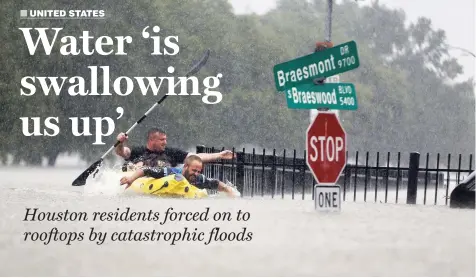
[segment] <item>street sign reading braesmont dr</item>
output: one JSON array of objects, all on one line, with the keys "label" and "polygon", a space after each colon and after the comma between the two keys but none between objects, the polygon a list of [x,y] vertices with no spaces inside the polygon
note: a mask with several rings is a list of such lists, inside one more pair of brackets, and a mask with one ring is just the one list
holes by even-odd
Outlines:
[{"label": "street sign reading braesmont dr", "polygon": [[287,62],[275,65],[273,69],[275,84],[278,91],[281,92],[301,84],[313,82],[312,80],[323,77],[327,77],[354,69],[359,67],[359,61],[357,47],[355,41],[351,41],[323,51],[316,52]]}]

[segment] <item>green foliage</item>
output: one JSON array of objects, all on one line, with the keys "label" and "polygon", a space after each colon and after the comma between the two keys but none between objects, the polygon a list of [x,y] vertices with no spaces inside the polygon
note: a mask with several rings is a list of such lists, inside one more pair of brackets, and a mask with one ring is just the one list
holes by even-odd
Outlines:
[{"label": "green foliage", "polygon": [[[73,137],[68,117],[116,117],[116,106],[125,108],[124,116],[116,122],[115,134],[130,127],[159,97],[143,96],[138,90],[127,96],[102,96],[72,97],[67,94],[44,96],[40,90],[32,97],[20,96],[20,81],[23,76],[83,76],[89,85],[89,65],[110,66],[111,79],[121,76],[168,76],[167,67],[173,65],[177,75],[183,75],[205,49],[211,49],[210,61],[197,75],[199,79],[223,73],[219,89],[224,99],[217,105],[205,105],[199,96],[171,96],[129,135],[132,143],[143,144],[146,129],[159,125],[168,131],[170,145],[189,149],[200,144],[226,148],[250,146],[259,146],[282,153],[282,149],[297,149],[300,154],[305,148],[305,132],[309,123],[309,111],[287,109],[285,97],[275,91],[272,70],[273,65],[313,52],[315,42],[325,39],[326,1],[281,0],[275,9],[264,15],[235,15],[227,0],[193,0],[83,1],[74,5],[48,0],[37,1],[35,9],[105,9],[108,18],[104,20],[22,20],[13,12],[27,8],[22,1],[8,0],[0,6],[2,14],[11,16],[1,18],[0,31],[5,43],[1,50],[2,62],[0,83],[2,112],[0,116],[0,163],[10,153],[17,159],[36,165],[46,156],[54,163],[57,154],[79,152],[86,159],[97,159],[115,140],[115,135],[106,139],[107,146],[93,146],[93,136]],[[335,45],[353,40],[357,42],[361,64],[358,69],[340,75],[340,81],[355,83],[359,105],[358,111],[341,111],[341,118],[349,137],[349,150],[460,153],[472,152],[475,144],[473,79],[460,83],[453,82],[462,72],[462,67],[449,55],[444,30],[434,30],[429,19],[421,18],[406,28],[404,11],[391,10],[375,2],[371,7],[360,6],[348,0],[334,6],[332,37]],[[42,53],[30,56],[19,27],[39,27],[63,27],[62,33],[78,37],[86,29],[93,36],[133,36],[133,43],[126,46],[127,56],[61,56],[56,46],[49,57]],[[60,119],[60,135],[53,137],[23,137],[19,117],[39,117],[55,116]],[[143,27],[160,25],[160,37],[179,36],[180,54],[175,56],[152,56],[152,42],[141,37]]]}]

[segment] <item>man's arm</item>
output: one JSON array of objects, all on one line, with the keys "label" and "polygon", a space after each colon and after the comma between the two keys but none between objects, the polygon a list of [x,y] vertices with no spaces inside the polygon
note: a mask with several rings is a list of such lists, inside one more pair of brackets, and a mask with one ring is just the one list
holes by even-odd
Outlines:
[{"label": "man's arm", "polygon": [[116,154],[124,158],[124,159],[128,159],[130,157],[131,153],[131,152],[130,148],[126,146],[127,138],[127,137],[124,133],[120,133],[117,137],[117,140],[121,142],[120,144],[116,146],[115,151]]},{"label": "man's arm", "polygon": [[156,179],[161,178],[167,176],[167,174],[171,172],[170,171],[167,167],[141,167],[141,168],[137,170],[130,176],[121,178],[120,182],[121,186],[123,184],[129,184],[126,188],[128,187],[137,179],[144,176],[156,178]]},{"label": "man's arm", "polygon": [[228,186],[224,183],[216,179],[207,178],[202,174],[201,174],[197,177],[197,181],[194,185],[198,188],[203,189],[207,189],[216,190],[221,192],[225,192],[229,197],[235,197],[237,196],[232,187]]},{"label": "man's arm", "polygon": [[124,189],[127,189],[136,179],[141,177],[144,176],[144,170],[141,168],[133,172],[133,174],[129,176],[125,176],[120,179],[120,185],[127,184],[126,188]]},{"label": "man's arm", "polygon": [[[224,159],[228,160],[233,158],[233,152],[228,150],[224,150],[224,151],[217,153],[201,153],[195,154],[201,158],[203,162],[208,162],[215,161],[219,159]],[[194,154],[194,153],[188,153],[187,157]],[[235,156],[236,158],[236,153]]]}]

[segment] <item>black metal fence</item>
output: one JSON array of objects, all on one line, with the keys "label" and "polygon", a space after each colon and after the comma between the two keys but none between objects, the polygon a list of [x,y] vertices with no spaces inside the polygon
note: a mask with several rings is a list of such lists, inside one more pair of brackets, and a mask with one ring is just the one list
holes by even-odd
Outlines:
[{"label": "black metal fence", "polygon": [[[363,154],[358,152],[347,154],[346,166],[337,183],[341,186],[343,201],[420,204],[449,205],[449,196],[456,185],[473,171],[473,154],[463,155],[459,154],[456,159],[449,154],[447,156],[428,154],[422,156],[418,153],[401,154],[379,153],[372,153],[366,152]],[[314,199],[314,192],[315,180],[306,163],[306,153],[298,154],[295,150],[288,154],[285,149],[278,155],[275,149],[271,152],[264,149],[258,153],[254,148],[248,153],[245,149],[239,150],[232,149],[237,158],[230,160],[223,160],[206,164],[203,171],[206,176],[232,182],[244,196],[256,197],[303,199]],[[224,148],[211,148],[197,145],[197,152],[215,153]]]}]

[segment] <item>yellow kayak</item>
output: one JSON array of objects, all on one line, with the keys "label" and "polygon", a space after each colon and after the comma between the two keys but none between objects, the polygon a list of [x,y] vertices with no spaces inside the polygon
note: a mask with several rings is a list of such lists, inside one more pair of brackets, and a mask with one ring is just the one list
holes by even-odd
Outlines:
[{"label": "yellow kayak", "polygon": [[174,174],[158,179],[150,177],[143,177],[136,179],[126,191],[133,191],[136,193],[164,197],[187,198],[187,199],[194,198],[204,198],[208,197],[208,192],[204,189],[200,189],[195,186],[190,184],[182,175],[178,174]]}]

